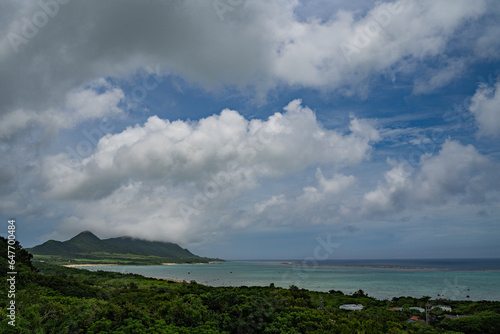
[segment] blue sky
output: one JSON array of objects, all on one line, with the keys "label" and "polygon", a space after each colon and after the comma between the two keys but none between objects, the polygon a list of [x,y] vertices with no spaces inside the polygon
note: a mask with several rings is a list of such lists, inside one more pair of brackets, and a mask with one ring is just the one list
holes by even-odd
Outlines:
[{"label": "blue sky", "polygon": [[4,1],[0,6],[0,153],[0,218],[17,220],[17,238],[27,248],[51,239],[65,240],[86,229],[103,238],[127,235],[144,239],[176,242],[200,255],[230,259],[313,259],[319,246],[332,258],[400,258],[497,257],[500,252],[500,151],[500,5],[495,1],[311,1],[108,1],[103,3],[48,0],[38,3],[27,1]]}]

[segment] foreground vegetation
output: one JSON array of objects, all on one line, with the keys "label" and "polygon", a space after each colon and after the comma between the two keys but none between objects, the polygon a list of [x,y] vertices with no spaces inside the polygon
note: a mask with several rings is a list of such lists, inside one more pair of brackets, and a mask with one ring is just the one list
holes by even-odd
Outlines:
[{"label": "foreground vegetation", "polygon": [[[500,328],[500,302],[442,301],[429,301],[429,296],[420,299],[407,297],[395,298],[391,301],[382,301],[366,296],[361,290],[351,296],[333,290],[328,293],[312,292],[292,286],[288,289],[277,288],[272,284],[268,287],[210,287],[191,282],[178,283],[147,278],[137,275],[106,272],[92,272],[42,263],[32,263],[30,254],[17,245],[16,256],[16,327],[10,326],[7,311],[7,283],[2,282],[0,318],[0,333],[231,333],[441,333],[498,333]],[[407,320],[413,316],[426,317],[421,313],[408,307],[420,306],[424,308],[428,302],[435,304],[445,304],[453,307],[453,312],[468,316],[457,319],[444,318],[445,312],[439,309],[432,309],[429,326],[419,322],[411,323]],[[1,238],[0,243],[1,261],[0,265],[2,272],[8,271],[6,239]],[[365,308],[361,311],[349,311],[338,308],[343,304],[362,304]],[[391,307],[403,307],[403,311],[390,311]]]}]

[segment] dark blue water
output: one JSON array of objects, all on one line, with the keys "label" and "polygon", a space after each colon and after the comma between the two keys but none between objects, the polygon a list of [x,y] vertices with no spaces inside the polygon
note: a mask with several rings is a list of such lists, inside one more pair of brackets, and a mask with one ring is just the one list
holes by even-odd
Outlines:
[{"label": "dark blue water", "polygon": [[[462,271],[483,271],[500,270],[500,259],[490,259],[397,259],[375,260],[326,260],[317,262],[318,266],[348,267],[355,268],[394,269],[405,269],[428,270]],[[290,262],[296,265],[315,265],[311,262],[305,262],[302,260],[295,260],[293,261],[282,261],[285,262]]]}]

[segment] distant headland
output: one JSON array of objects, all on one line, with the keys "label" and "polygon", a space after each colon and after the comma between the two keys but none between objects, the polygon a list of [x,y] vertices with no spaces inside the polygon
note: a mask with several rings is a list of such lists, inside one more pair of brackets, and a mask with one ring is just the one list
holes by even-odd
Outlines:
[{"label": "distant headland", "polygon": [[33,256],[35,261],[41,261],[64,265],[93,264],[145,265],[157,265],[167,263],[207,263],[215,261],[224,261],[220,259],[201,257],[192,253],[187,249],[181,247],[177,244],[168,242],[152,241],[144,240],[125,236],[121,237],[105,239],[100,239],[93,233],[89,231],[84,231],[66,241],[61,241],[49,240],[42,244],[28,249]]}]

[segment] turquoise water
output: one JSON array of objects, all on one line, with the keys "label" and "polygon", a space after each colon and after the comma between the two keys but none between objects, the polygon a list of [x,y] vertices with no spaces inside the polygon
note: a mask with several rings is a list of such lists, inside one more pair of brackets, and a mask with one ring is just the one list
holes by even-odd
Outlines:
[{"label": "turquoise water", "polygon": [[500,268],[497,260],[484,266],[478,266],[477,262],[459,265],[455,264],[419,263],[410,261],[396,260],[400,262],[357,262],[341,263],[303,264],[299,262],[259,261],[232,261],[210,264],[186,264],[155,266],[103,266],[81,267],[90,270],[100,270],[139,274],[149,277],[192,281],[212,286],[268,286],[271,282],[277,286],[287,288],[291,285],[315,291],[341,290],[345,293],[351,293],[361,289],[370,296],[380,299],[389,299],[400,296],[445,298],[457,300],[491,300],[500,301]]}]

